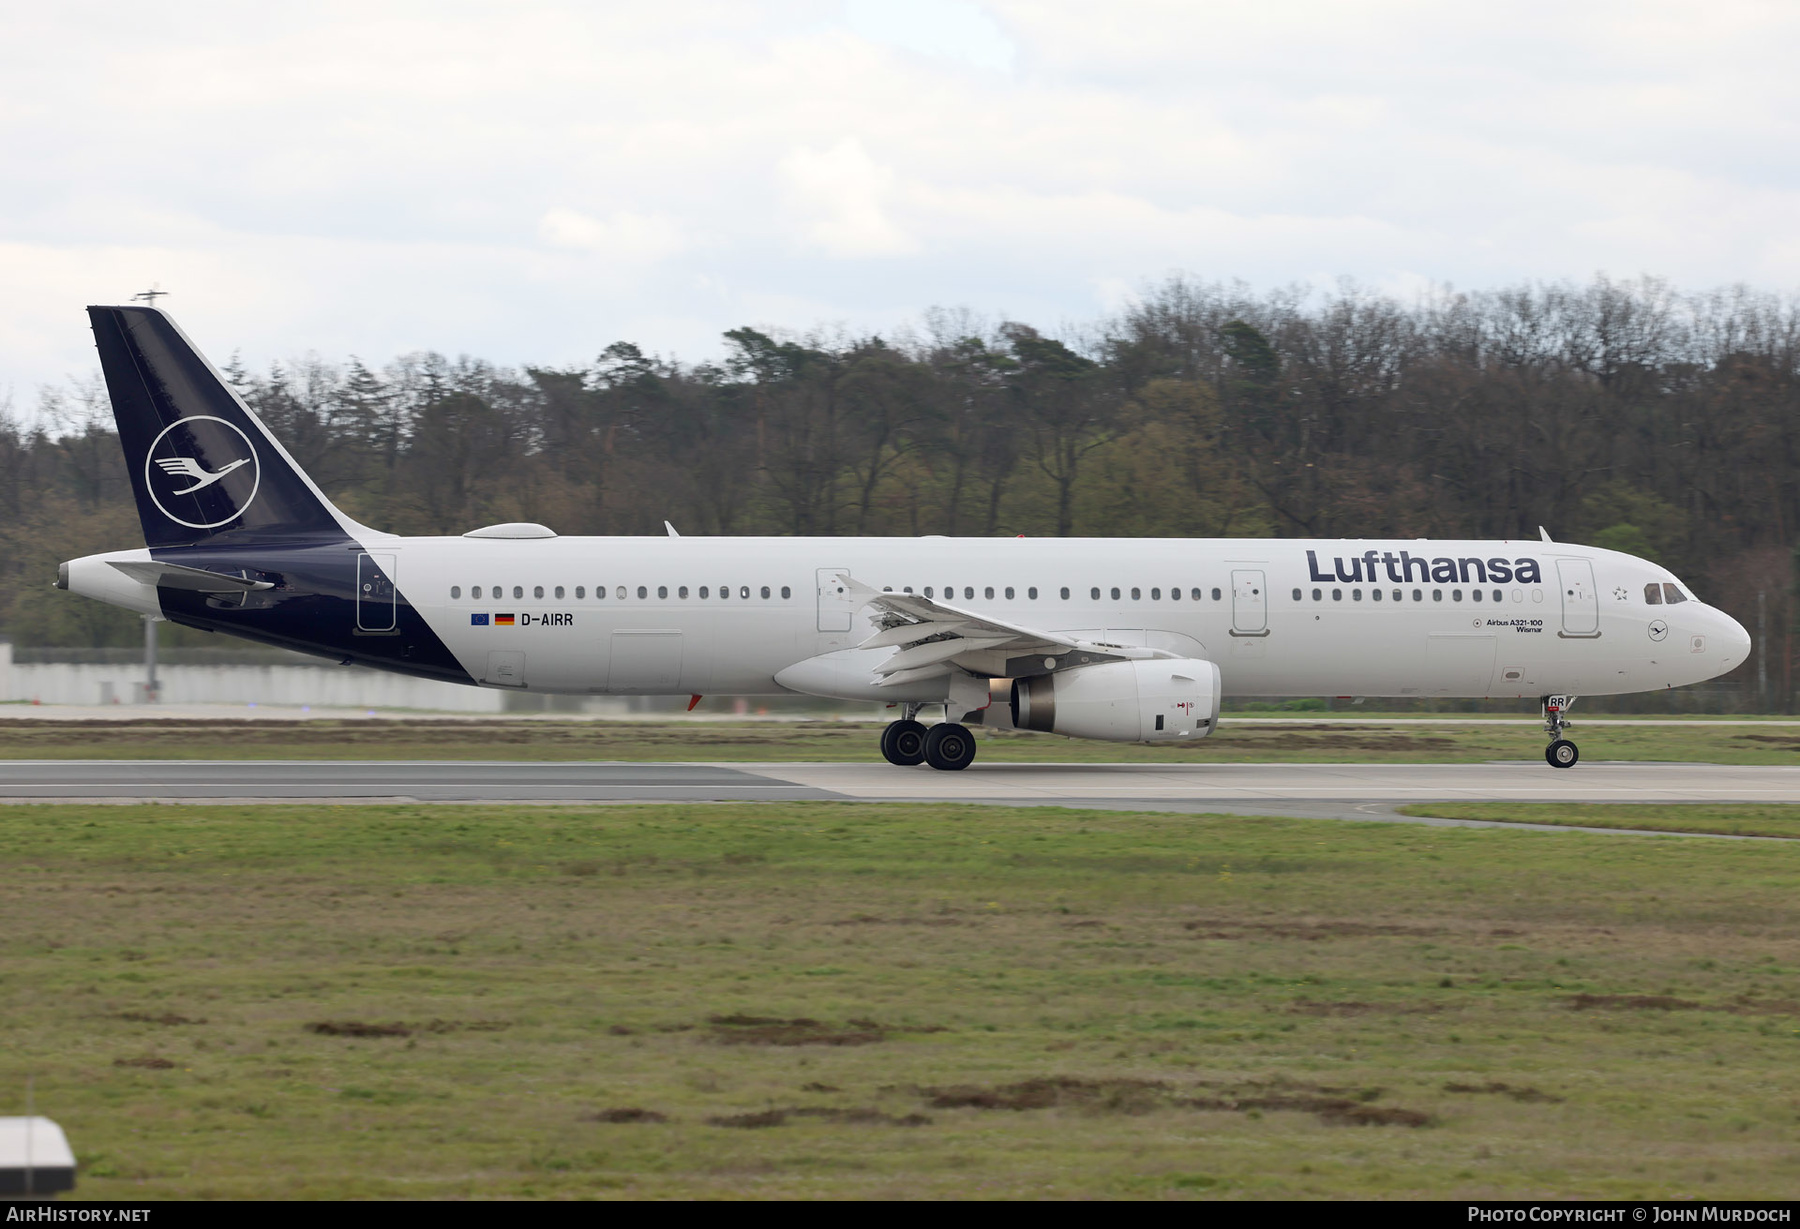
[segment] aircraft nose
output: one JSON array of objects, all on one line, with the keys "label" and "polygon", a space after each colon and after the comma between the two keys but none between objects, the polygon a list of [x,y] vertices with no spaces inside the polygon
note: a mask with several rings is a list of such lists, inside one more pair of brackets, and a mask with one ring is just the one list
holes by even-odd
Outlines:
[{"label": "aircraft nose", "polygon": [[1726,656],[1731,664],[1735,666],[1747,660],[1752,646],[1752,640],[1746,628],[1736,619],[1721,611],[1719,617],[1723,625],[1719,634]]}]

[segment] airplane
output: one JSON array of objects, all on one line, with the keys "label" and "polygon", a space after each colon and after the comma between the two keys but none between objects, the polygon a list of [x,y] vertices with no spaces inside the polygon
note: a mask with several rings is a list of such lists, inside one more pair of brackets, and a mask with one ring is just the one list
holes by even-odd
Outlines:
[{"label": "airplane", "polygon": [[691,695],[797,695],[898,705],[903,717],[885,726],[879,748],[890,764],[960,771],[975,759],[974,725],[1128,743],[1182,745],[1214,733],[1225,696],[1534,697],[1541,703],[1550,766],[1573,768],[1580,752],[1564,734],[1575,697],[1666,690],[1715,678],[1744,663],[1752,643],[1744,628],[1660,565],[1616,551],[1541,540],[1043,539],[680,537],[564,537],[537,523],[490,524],[459,536],[403,537],[362,526],[333,505],[165,312],[150,305],[88,308],[147,545],[62,563],[57,587],[183,625],[417,677],[542,694]]}]

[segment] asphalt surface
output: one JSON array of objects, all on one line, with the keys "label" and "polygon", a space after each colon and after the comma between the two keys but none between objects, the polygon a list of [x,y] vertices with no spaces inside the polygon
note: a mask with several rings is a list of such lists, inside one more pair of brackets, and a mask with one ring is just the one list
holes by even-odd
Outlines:
[{"label": "asphalt surface", "polygon": [[1485,822],[1400,817],[1396,806],[1436,801],[1573,802],[1800,802],[1800,767],[1630,762],[1585,762],[1571,770],[1556,771],[1538,761],[1457,765],[1241,764],[978,764],[955,774],[870,763],[568,763],[436,761],[0,761],[0,801],[105,801],[736,802],[855,801],[884,802],[962,802],[1188,813],[1212,812],[1490,827]]}]

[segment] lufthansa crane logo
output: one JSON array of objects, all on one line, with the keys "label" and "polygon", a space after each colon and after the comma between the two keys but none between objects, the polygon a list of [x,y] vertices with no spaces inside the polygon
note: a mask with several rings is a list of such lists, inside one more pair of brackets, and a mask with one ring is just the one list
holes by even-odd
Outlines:
[{"label": "lufthansa crane logo", "polygon": [[260,484],[260,467],[255,449],[244,432],[232,423],[214,416],[190,416],[169,425],[155,439],[145,461],[145,486],[160,512],[176,523],[192,529],[215,529],[237,519],[252,504]]}]

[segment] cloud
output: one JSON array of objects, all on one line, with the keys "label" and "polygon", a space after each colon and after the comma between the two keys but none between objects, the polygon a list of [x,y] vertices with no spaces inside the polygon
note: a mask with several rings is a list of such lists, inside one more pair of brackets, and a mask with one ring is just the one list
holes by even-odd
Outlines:
[{"label": "cloud", "polygon": [[554,208],[545,212],[539,223],[538,234],[545,242],[555,247],[586,251],[621,263],[645,265],[658,263],[684,250],[688,245],[678,224],[666,217],[619,211],[607,218],[597,218],[568,209]]},{"label": "cloud", "polygon": [[157,280],[175,293],[167,304],[207,348],[258,363],[306,349],[373,360],[425,345],[516,363],[583,362],[614,339],[703,358],[738,324],[888,328],[936,303],[1048,322],[1091,317],[1173,268],[1264,285],[1352,276],[1369,285],[1480,284],[1652,272],[1698,287],[1743,280],[1780,290],[1800,283],[1800,164],[1777,155],[1800,138],[1800,80],[1787,61],[1800,33],[1800,7],[1745,0],[1597,3],[1527,0],[1497,10],[1416,0],[1117,0],[1105,5],[1059,0],[668,0],[653,6],[522,0],[501,6],[386,0],[252,7],[201,0],[151,10],[124,0],[73,0],[13,12],[0,47],[0,386],[26,390],[92,361],[81,306],[124,298]]},{"label": "cloud", "polygon": [[852,258],[906,255],[918,250],[919,244],[888,216],[887,204],[895,185],[895,173],[874,161],[855,138],[847,138],[822,151],[804,147],[792,150],[781,161],[778,168],[786,187],[790,206],[799,217],[801,233],[813,245],[834,257]]}]

